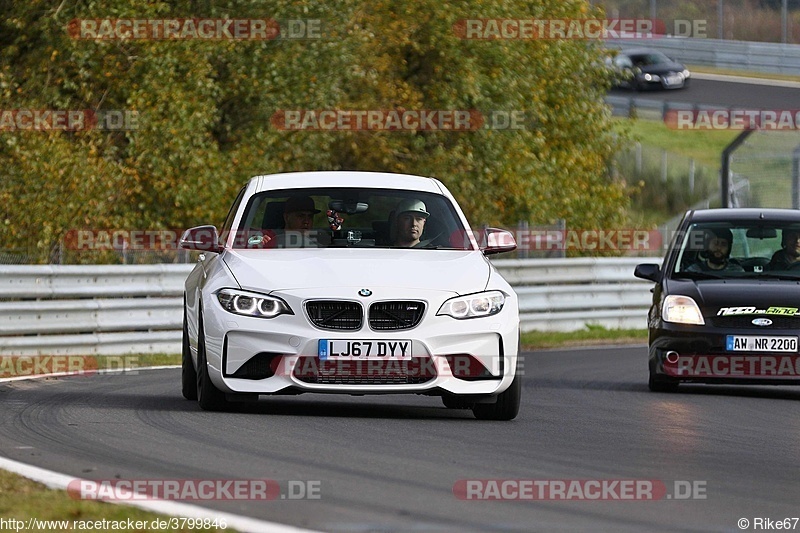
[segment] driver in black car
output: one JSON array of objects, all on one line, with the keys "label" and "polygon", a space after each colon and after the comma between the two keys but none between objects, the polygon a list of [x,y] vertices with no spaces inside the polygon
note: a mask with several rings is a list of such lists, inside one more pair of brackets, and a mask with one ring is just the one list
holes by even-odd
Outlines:
[{"label": "driver in black car", "polygon": [[800,268],[800,229],[793,228],[783,230],[782,235],[782,248],[774,253],[768,266],[768,270],[783,270],[796,269]]},{"label": "driver in black car", "polygon": [[735,272],[744,272],[743,267],[737,263],[731,262],[729,258],[731,251],[733,239],[733,234],[728,228],[719,228],[717,229],[711,229],[706,231],[706,243],[704,255],[686,269],[686,272],[730,271]]}]

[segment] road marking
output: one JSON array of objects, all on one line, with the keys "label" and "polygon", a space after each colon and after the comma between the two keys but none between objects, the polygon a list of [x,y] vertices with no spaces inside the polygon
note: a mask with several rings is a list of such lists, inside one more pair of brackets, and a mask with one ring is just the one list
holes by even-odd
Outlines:
[{"label": "road marking", "polygon": [[[208,509],[195,505],[172,501],[154,499],[145,501],[128,501],[120,502],[112,500],[101,500],[110,503],[131,506],[162,514],[187,518],[223,519],[227,522],[227,526],[243,532],[264,533],[320,533],[313,530],[303,529],[291,526]],[[70,483],[80,479],[68,475],[55,472],[5,458],[0,457],[0,468],[17,474],[43,484],[49,488],[67,490]],[[90,480],[81,480],[82,482],[98,485],[92,490],[99,491],[99,485]]]},{"label": "road marking", "polygon": [[[57,372],[54,373],[19,376],[4,378],[0,378],[0,383],[19,381],[64,377],[86,377],[82,374],[73,372]],[[131,372],[136,372],[146,370],[155,370],[181,368],[181,365],[164,365],[160,366],[156,366],[136,368],[110,369],[91,370],[92,374],[107,374]]]},{"label": "road marking", "polygon": [[[302,529],[291,526],[208,509],[195,505],[172,501],[154,499],[145,501],[118,501],[108,500],[107,503],[132,506],[165,515],[192,518],[224,519],[229,527],[243,532],[264,533],[321,533],[314,530]],[[79,480],[96,485],[95,491],[99,491],[99,485],[89,480],[85,480],[0,457],[0,468],[17,474],[52,488],[66,491],[70,483]],[[62,373],[13,377],[0,379],[0,383],[25,380],[67,376],[75,376],[75,374]],[[100,373],[120,373],[133,370],[155,370],[180,368],[180,365],[166,365],[131,369],[107,369],[96,371]],[[17,447],[21,449],[30,447]]]},{"label": "road marking", "polygon": [[718,81],[732,83],[738,83],[754,85],[758,85],[793,88],[800,88],[800,81],[779,80],[727,75],[703,73],[698,73],[692,72],[690,79],[698,79],[712,81]]}]

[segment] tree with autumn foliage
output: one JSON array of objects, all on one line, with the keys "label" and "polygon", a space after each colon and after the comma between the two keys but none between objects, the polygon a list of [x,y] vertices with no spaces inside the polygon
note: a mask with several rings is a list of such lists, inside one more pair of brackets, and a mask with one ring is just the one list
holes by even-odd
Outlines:
[{"label": "tree with autumn foliage", "polygon": [[[134,129],[63,131],[4,131],[0,122],[0,249],[25,251],[44,262],[67,232],[84,228],[175,229],[206,223],[221,223],[237,189],[252,175],[301,170],[373,170],[437,176],[454,192],[473,225],[547,224],[564,218],[570,228],[616,227],[625,222],[626,188],[608,177],[607,166],[618,145],[604,97],[606,86],[602,43],[578,40],[465,39],[457,27],[466,19],[590,18],[597,15],[584,0],[545,0],[505,3],[470,0],[460,2],[379,0],[338,2],[278,0],[266,7],[251,1],[180,0],[173,2],[111,0],[70,3],[34,0],[5,7],[0,36],[0,109],[135,111]],[[285,25],[287,21],[319,21],[321,33],[313,37],[258,40],[79,39],[69,29],[76,19],[188,19],[273,19]],[[274,117],[284,110],[469,110],[485,117],[523,115],[522,128],[506,129],[479,128],[465,131],[289,131],[275,127]]]}]

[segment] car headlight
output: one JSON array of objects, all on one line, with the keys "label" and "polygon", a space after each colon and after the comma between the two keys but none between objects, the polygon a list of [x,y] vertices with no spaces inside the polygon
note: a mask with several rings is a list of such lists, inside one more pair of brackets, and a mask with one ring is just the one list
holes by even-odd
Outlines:
[{"label": "car headlight", "polygon": [[660,77],[657,75],[647,73],[649,74],[644,74],[644,79],[649,82],[652,81],[652,82],[656,82],[660,81]]},{"label": "car headlight", "polygon": [[691,297],[676,295],[670,295],[665,298],[662,309],[662,317],[664,321],[674,323],[700,325],[704,325],[704,320],[699,308],[696,303]]},{"label": "car headlight", "polygon": [[688,69],[684,69],[682,72],[683,76],[685,79],[689,79],[690,77],[690,72]]},{"label": "car headlight", "polygon": [[262,318],[273,318],[282,314],[294,314],[284,301],[274,297],[250,292],[231,289],[223,289],[217,292],[217,297],[219,302],[226,311],[239,315]]},{"label": "car headlight", "polygon": [[464,319],[484,317],[493,315],[498,313],[502,310],[506,295],[499,291],[489,291],[453,298],[446,301],[441,307],[436,315],[445,315],[457,319]]}]

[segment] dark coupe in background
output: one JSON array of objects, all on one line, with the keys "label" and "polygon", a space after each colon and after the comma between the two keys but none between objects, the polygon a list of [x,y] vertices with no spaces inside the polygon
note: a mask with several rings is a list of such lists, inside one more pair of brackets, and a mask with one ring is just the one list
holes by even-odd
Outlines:
[{"label": "dark coupe in background", "polygon": [[679,89],[687,86],[691,77],[690,71],[682,64],[656,50],[644,48],[620,50],[617,55],[607,59],[608,65],[614,72],[616,86],[635,90],[658,89]]}]

